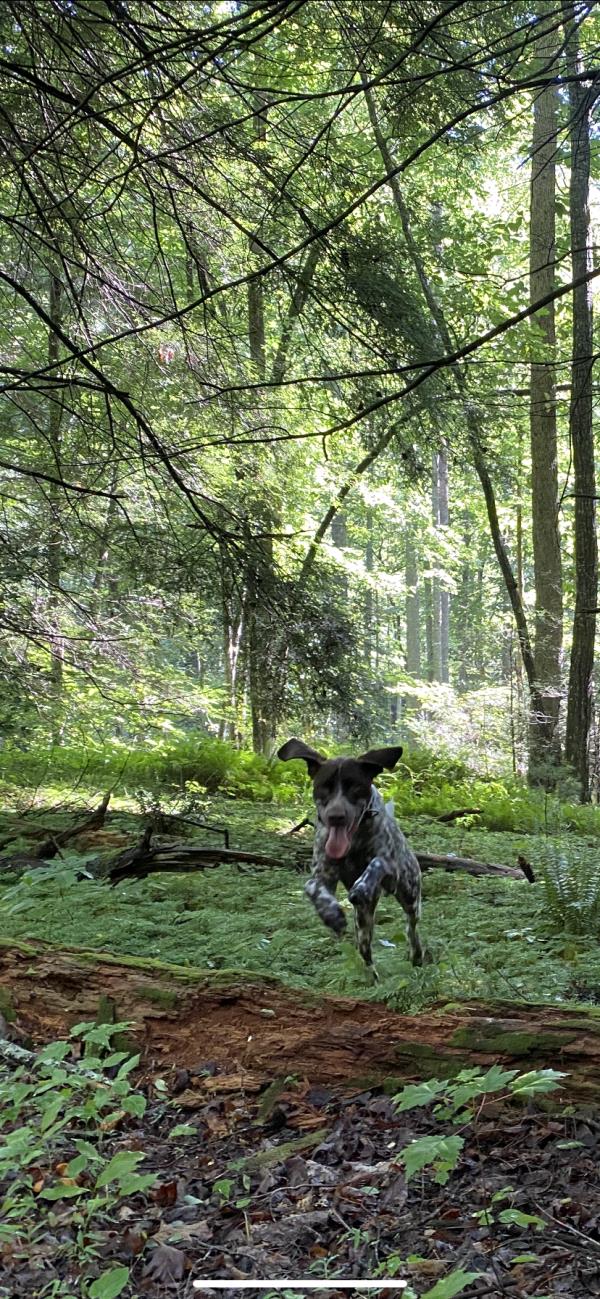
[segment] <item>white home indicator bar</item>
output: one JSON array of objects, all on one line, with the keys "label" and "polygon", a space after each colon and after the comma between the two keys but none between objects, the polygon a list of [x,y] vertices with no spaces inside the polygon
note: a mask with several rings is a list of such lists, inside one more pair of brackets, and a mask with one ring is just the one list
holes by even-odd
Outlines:
[{"label": "white home indicator bar", "polygon": [[259,1280],[218,1279],[209,1281],[193,1280],[194,1289],[211,1290],[243,1290],[256,1289],[267,1290],[280,1289],[303,1290],[343,1290],[364,1291],[373,1290],[406,1289],[408,1284],[407,1280],[387,1280],[371,1281],[349,1280],[317,1280],[313,1279],[301,1280],[289,1280],[285,1279],[269,1281]]}]

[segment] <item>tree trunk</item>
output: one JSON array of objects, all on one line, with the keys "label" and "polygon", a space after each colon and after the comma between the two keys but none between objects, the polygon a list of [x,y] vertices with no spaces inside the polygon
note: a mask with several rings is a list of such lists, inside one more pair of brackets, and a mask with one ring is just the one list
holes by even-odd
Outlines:
[{"label": "tree trunk", "polygon": [[[563,606],[561,557],[558,515],[558,490],[554,304],[550,303],[532,322],[532,342],[533,358],[530,381],[530,420],[532,535],[536,603],[535,614],[535,677],[541,708],[532,707],[529,732],[529,778],[531,783],[547,782],[549,764],[560,761],[560,746],[557,726],[560,711]],[[556,284],[555,218],[555,185],[559,91],[552,83],[535,95],[532,146],[530,225],[530,300],[534,302],[552,292]],[[538,39],[539,59],[544,71],[555,64],[556,36],[552,35]],[[553,6],[543,0],[538,6],[539,19],[543,19]]]},{"label": "tree trunk", "polygon": [[[431,668],[432,680],[438,682],[442,681],[441,611],[441,589],[438,568],[438,558],[436,557],[436,567],[431,580]],[[431,496],[432,518],[435,530],[437,531],[440,519],[439,492],[438,452],[433,452],[432,459]]]},{"label": "tree trunk", "polygon": [[79,950],[63,950],[32,942],[20,945],[0,943],[0,993],[6,1019],[13,1020],[37,1043],[63,1036],[76,1021],[108,1017],[130,1020],[136,1049],[141,1050],[145,1068],[193,1068],[207,1059],[230,1072],[274,1078],[292,1074],[333,1087],[356,1080],[372,1084],[383,1080],[450,1075],[465,1067],[488,1067],[495,1062],[524,1071],[550,1066],[566,1071],[563,1096],[596,1104],[600,1098],[600,1018],[592,1011],[499,1003],[483,1003],[435,1007],[414,1017],[398,1014],[381,1003],[294,993],[272,979],[229,972],[208,973],[201,970]]},{"label": "tree trunk", "polygon": [[[589,799],[588,742],[592,716],[592,684],[598,580],[598,565],[595,508],[595,476],[592,419],[592,297],[590,285],[584,285],[573,292],[573,348],[570,414],[570,436],[573,462],[575,507],[575,604],[570,669],[565,753],[567,761],[578,772],[583,802]],[[571,150],[570,211],[572,271],[574,279],[589,270],[591,241],[589,208],[591,92],[582,83],[572,82],[569,87]],[[572,4],[564,5],[567,73],[574,75],[580,71],[577,30]]]},{"label": "tree trunk", "polygon": [[421,675],[420,622],[420,605],[419,582],[416,550],[411,533],[407,530],[405,537],[405,572],[406,594],[406,671],[418,680]]},{"label": "tree trunk", "polygon": [[[60,634],[60,591],[63,561],[63,528],[61,506],[61,489],[58,485],[48,484],[49,520],[47,538],[47,577],[49,592],[48,610],[50,625],[50,656],[51,732],[53,746],[60,744],[62,733],[62,714],[64,642]],[[57,387],[50,397],[48,428],[48,443],[52,458],[51,471],[58,479],[62,476],[62,400]],[[58,275],[54,270],[50,272],[49,295],[49,316],[58,329],[61,325],[62,303],[62,285]],[[59,338],[54,329],[50,327],[48,337],[48,362],[54,376],[60,358]]]},{"label": "tree trunk", "polygon": [[368,507],[366,520],[367,528],[367,539],[365,547],[365,569],[367,577],[364,606],[364,657],[369,678],[373,677],[374,663],[374,652],[376,645],[376,614],[373,589],[371,582],[371,577],[374,567],[373,540],[372,536],[373,522],[373,514],[372,509]]},{"label": "tree trunk", "polygon": [[[447,449],[443,444],[437,455],[437,471],[438,527],[443,528],[449,527],[449,485]],[[450,603],[449,591],[445,585],[441,583],[440,590],[440,680],[444,683],[449,683],[449,625]]]}]

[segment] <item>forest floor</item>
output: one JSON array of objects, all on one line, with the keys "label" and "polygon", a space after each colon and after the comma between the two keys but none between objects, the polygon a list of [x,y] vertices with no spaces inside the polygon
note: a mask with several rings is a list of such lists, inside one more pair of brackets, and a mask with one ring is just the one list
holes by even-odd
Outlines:
[{"label": "forest floor", "polygon": [[[131,1193],[113,1191],[93,1212],[85,1212],[90,1176],[64,1177],[84,1128],[79,1120],[55,1138],[52,1156],[39,1156],[28,1171],[35,1180],[29,1215],[0,1247],[0,1299],[101,1294],[93,1278],[107,1274],[124,1280],[123,1299],[193,1296],[192,1280],[230,1278],[229,1299],[237,1299],[236,1279],[330,1279],[324,1295],[337,1296],[336,1279],[394,1277],[409,1280],[413,1295],[447,1299],[456,1294],[501,1299],[580,1299],[600,1295],[600,1134],[594,1118],[488,1101],[458,1128],[465,1143],[457,1168],[444,1186],[428,1168],[407,1182],[399,1155],[414,1138],[453,1131],[423,1108],[400,1113],[384,1090],[335,1093],[292,1078],[262,1091],[260,1083],[219,1073],[209,1061],[199,1061],[195,1071],[177,1071],[171,1078],[172,1095],[146,1084],[150,1102],[143,1118],[113,1115],[99,1141],[103,1159],[139,1158],[139,1173],[155,1175],[153,1186]],[[252,1299],[265,1291],[244,1291]]]},{"label": "forest floor", "polygon": [[[157,1175],[153,1187],[110,1197],[86,1221],[61,1186],[81,1130],[79,1119],[59,1132],[32,1169],[35,1194],[49,1190],[8,1238],[0,1233],[0,1297],[102,1295],[92,1279],[109,1269],[124,1269],[123,1298],[192,1295],[192,1279],[224,1277],[235,1279],[288,1277],[332,1279],[328,1294],[336,1295],[335,1278],[407,1277],[415,1295],[446,1299],[453,1295],[581,1299],[600,1294],[600,1127],[593,1116],[567,1105],[549,1110],[488,1100],[458,1129],[465,1143],[456,1169],[443,1186],[427,1168],[406,1182],[399,1153],[416,1137],[457,1131],[424,1108],[399,1113],[385,1091],[328,1090],[297,1077],[269,1086],[267,1079],[228,1074],[209,1060],[198,1060],[193,1069],[172,1061],[164,1079],[137,1079],[149,1102],[143,1117],[116,1111],[97,1138],[104,1160],[123,1152],[138,1152],[140,1173]],[[77,876],[101,847],[113,853],[140,835],[141,819],[125,804],[110,813],[98,838],[4,887],[3,939],[28,938],[197,966],[275,975],[290,987],[385,1002],[397,1011],[417,1011],[432,1002],[476,998],[519,1001],[600,1002],[600,961],[595,943],[551,928],[544,883],[433,872],[424,875],[424,934],[434,961],[414,971],[405,957],[403,914],[386,899],[378,911],[376,952],[380,984],[370,985],[350,941],[339,944],[318,924],[302,895],[304,878],[296,860],[309,850],[311,830],[285,836],[304,810],[214,799],[204,813],[214,825],[228,825],[233,845],[290,863],[288,867],[221,866],[189,875],[157,875],[112,887]],[[512,865],[520,853],[536,866],[551,847],[585,855],[591,844],[579,836],[547,837],[459,828],[422,817],[404,823],[414,848]],[[30,820],[59,829],[74,818],[74,809],[37,806],[24,816],[7,810],[0,822],[0,838],[23,850]],[[189,839],[214,846],[216,837],[187,826]],[[23,1117],[2,1124],[5,1140]],[[83,1172],[74,1192],[87,1185]]]},{"label": "forest floor", "polygon": [[[31,871],[24,882],[4,891],[3,938],[51,940],[62,946],[78,946],[217,970],[225,968],[277,976],[288,986],[384,1001],[393,1009],[410,1013],[443,998],[600,1003],[600,959],[597,946],[583,936],[557,929],[542,878],[533,887],[523,880],[480,878],[435,869],[424,874],[423,934],[433,962],[417,971],[407,962],[403,914],[393,899],[382,899],[377,912],[374,957],[380,981],[373,988],[349,938],[339,943],[318,921],[303,896],[304,876],[297,857],[309,857],[312,829],[288,837],[285,832],[301,819],[305,809],[213,798],[203,814],[214,825],[228,826],[233,847],[268,854],[290,868],[224,865],[187,875],[153,875],[141,881],[124,881],[114,889],[77,875],[101,848],[112,854],[139,838],[145,820],[126,806],[108,813],[105,829],[78,851],[67,849],[47,867]],[[573,833],[558,836],[508,833],[441,824],[428,816],[402,820],[414,850],[450,854],[514,866],[520,853],[538,869],[550,852],[565,852],[570,859],[595,860],[598,843]],[[58,829],[74,820],[73,810],[37,808],[24,817],[7,811],[0,819],[0,839],[4,840],[33,821]],[[182,824],[173,837],[212,847],[222,842],[217,836]],[[26,839],[17,837],[9,850],[24,851]]]}]

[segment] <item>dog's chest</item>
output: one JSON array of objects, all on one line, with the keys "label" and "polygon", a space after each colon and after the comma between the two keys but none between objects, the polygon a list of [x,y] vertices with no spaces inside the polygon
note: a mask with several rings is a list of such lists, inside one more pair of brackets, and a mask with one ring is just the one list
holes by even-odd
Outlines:
[{"label": "dog's chest", "polygon": [[[403,837],[397,824],[382,807],[373,815],[367,817],[357,831],[349,851],[344,858],[334,863],[338,879],[349,889],[353,886],[373,858],[379,856],[393,862],[397,860]],[[319,824],[316,832],[314,856],[316,861],[325,858],[325,844],[327,836],[327,829]]]}]

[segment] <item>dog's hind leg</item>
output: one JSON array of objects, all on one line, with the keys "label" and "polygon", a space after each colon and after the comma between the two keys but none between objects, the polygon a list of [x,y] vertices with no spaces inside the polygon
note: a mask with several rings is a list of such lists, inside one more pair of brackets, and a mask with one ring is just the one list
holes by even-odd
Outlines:
[{"label": "dog's hind leg", "polygon": [[404,883],[399,882],[395,891],[395,895],[406,915],[407,919],[406,934],[411,962],[415,966],[421,966],[426,958],[418,930],[418,924],[421,912],[420,884],[415,894],[412,890],[408,895]]},{"label": "dog's hind leg", "polygon": [[361,957],[370,971],[373,978],[377,980],[377,974],[372,959],[372,942],[374,923],[374,909],[368,904],[354,902],[354,908],[357,946]]},{"label": "dog's hind leg", "polygon": [[349,891],[349,898],[354,908],[358,951],[376,979],[377,977],[372,960],[372,941],[375,910],[382,890],[389,893],[394,877],[394,870],[384,858],[374,857]]}]

